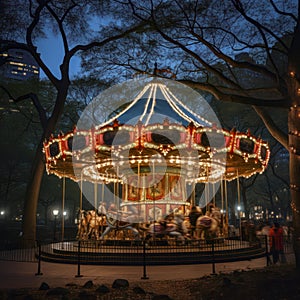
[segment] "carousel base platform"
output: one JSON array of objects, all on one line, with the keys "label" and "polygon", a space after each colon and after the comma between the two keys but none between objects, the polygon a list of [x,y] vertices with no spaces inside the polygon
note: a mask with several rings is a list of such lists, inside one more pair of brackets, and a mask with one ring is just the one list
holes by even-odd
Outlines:
[{"label": "carousel base platform", "polygon": [[225,262],[247,260],[265,256],[265,251],[264,244],[258,241],[251,243],[247,241],[223,239],[208,241],[199,240],[195,241],[189,241],[182,244],[178,241],[171,241],[164,240],[150,241],[144,245],[142,241],[122,240],[88,241],[73,241],[54,243],[42,246],[41,251],[41,260],[49,262],[61,263],[95,265],[165,265],[188,264],[199,264]]}]

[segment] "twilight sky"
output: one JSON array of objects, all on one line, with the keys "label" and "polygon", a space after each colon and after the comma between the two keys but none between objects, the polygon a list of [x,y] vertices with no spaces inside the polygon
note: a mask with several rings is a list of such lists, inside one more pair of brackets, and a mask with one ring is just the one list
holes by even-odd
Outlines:
[{"label": "twilight sky", "polygon": [[[37,42],[38,51],[41,55],[41,57],[49,68],[55,75],[60,77],[59,67],[62,61],[63,57],[63,49],[62,44],[60,38],[54,36],[54,34],[50,32],[47,38],[41,39]],[[71,77],[75,75],[79,72],[80,68],[80,57],[74,57],[71,61],[70,69],[70,73]],[[41,79],[45,78],[45,75],[41,69],[40,71],[40,77]]]}]

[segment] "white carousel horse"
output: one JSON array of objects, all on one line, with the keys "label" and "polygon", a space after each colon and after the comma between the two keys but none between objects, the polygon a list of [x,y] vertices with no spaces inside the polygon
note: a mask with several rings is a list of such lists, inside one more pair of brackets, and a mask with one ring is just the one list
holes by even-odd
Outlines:
[{"label": "white carousel horse", "polygon": [[140,234],[138,230],[134,226],[136,218],[134,215],[130,214],[124,216],[125,212],[117,212],[111,211],[107,213],[106,218],[107,227],[101,235],[99,240],[103,240],[105,236],[111,232],[113,230],[129,230],[133,233],[135,240],[140,240]]},{"label": "white carousel horse", "polygon": [[184,221],[184,217],[183,215],[175,214],[174,219],[170,220],[163,220],[150,224],[147,230],[147,235],[146,240],[148,240],[155,237],[157,238],[161,238],[166,236],[170,237],[174,237],[180,241],[183,242],[185,241],[185,236],[188,232],[188,230],[185,225]]},{"label": "white carousel horse", "polygon": [[105,216],[99,216],[95,210],[91,210],[87,213],[90,214],[88,226],[88,231],[86,236],[90,238],[93,236],[98,240],[99,238],[99,230],[101,226],[103,226],[102,227],[106,225],[106,220]]},{"label": "white carousel horse", "polygon": [[196,222],[196,237],[199,239],[206,239],[218,237],[220,233],[220,227],[222,223],[222,215],[219,209],[215,207],[213,208],[212,208],[210,212],[203,216],[198,217],[198,218]]}]

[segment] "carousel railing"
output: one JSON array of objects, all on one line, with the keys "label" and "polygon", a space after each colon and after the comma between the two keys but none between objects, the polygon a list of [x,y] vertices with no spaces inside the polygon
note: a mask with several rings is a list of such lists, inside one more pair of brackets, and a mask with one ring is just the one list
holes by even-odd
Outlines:
[{"label": "carousel railing", "polygon": [[[157,239],[146,241],[144,245],[143,240],[136,241],[134,240],[107,240],[103,241],[91,240],[84,240],[80,241],[68,240],[58,242],[38,241],[32,247],[23,241],[1,241],[0,246],[0,260],[5,260],[29,262],[37,262],[39,258],[46,261],[66,262],[77,263],[80,255],[80,264],[108,264],[117,265],[142,264],[145,254],[148,264],[177,264],[204,263],[241,260],[270,255],[269,242],[268,236],[258,236],[252,241],[242,239],[238,237],[227,239],[222,238],[207,240],[188,240],[183,243],[174,239]],[[290,237],[284,235],[284,253],[289,257],[288,262],[292,259],[293,255],[292,241]]]},{"label": "carousel railing", "polygon": [[70,241],[59,242],[45,245],[42,245],[42,259],[48,261],[67,262],[76,263],[78,255],[80,255],[80,260],[82,264],[138,265],[142,264],[143,259],[145,254],[149,264],[179,264],[202,263],[207,263],[213,260],[218,261],[230,261],[247,259],[264,256],[264,249],[261,245],[260,240],[250,245],[248,241],[229,239],[213,239],[208,241],[201,240],[185,241],[185,242],[173,240],[154,240],[143,242],[143,240],[136,241],[132,240],[110,240],[98,241],[94,240]]}]

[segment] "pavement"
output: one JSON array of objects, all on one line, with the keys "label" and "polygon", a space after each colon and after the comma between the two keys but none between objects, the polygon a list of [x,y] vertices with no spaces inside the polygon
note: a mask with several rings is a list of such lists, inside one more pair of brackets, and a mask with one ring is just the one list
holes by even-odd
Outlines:
[{"label": "pavement", "polygon": [[[78,268],[76,264],[64,264],[41,262],[40,271],[40,276],[38,273],[38,263],[7,261],[0,261],[0,289],[29,288],[39,288],[42,282],[46,282],[51,287],[63,287],[67,284],[71,284],[84,285],[88,280],[92,280],[94,284],[112,284],[113,281],[118,278],[126,279],[130,282],[150,281],[173,280],[194,279],[213,274],[213,264],[158,266],[146,266],[145,270],[142,266],[116,266],[80,265],[80,272],[78,272]],[[236,270],[247,270],[263,268],[266,266],[266,257],[243,261],[224,263],[215,263],[215,274],[220,273],[227,273]],[[145,274],[148,279],[142,279]],[[76,277],[79,273],[83,277]]]}]

